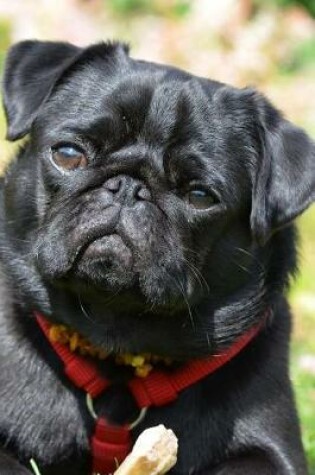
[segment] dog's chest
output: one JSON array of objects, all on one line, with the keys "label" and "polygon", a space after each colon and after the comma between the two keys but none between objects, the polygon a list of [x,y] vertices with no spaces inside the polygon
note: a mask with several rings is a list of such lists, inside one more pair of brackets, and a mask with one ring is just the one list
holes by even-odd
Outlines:
[{"label": "dog's chest", "polygon": [[[17,333],[0,326],[3,344],[0,351],[0,438],[26,466],[31,458],[35,459],[41,470],[42,475],[89,475],[90,459],[90,439],[93,432],[95,423],[87,408],[84,393],[74,388],[71,382],[62,381],[59,376],[23,336],[17,337]],[[178,463],[172,473],[177,474],[197,473],[199,469],[206,466],[212,458],[216,458],[219,450],[216,438],[217,426],[221,426],[222,421],[217,412],[216,421],[211,416],[211,409],[204,397],[202,385],[198,384],[181,394],[174,403],[158,408],[150,408],[144,420],[131,434],[133,441],[145,428],[161,424],[173,429],[179,440],[179,458]],[[117,386],[114,390],[106,391],[95,404],[96,412],[122,423],[137,418],[139,410],[128,390],[122,386]]]},{"label": "dog's chest", "polygon": [[[26,464],[33,457],[41,469],[42,475],[89,475],[90,457],[89,439],[93,430],[94,423],[85,406],[84,397],[74,393],[71,387],[67,388],[54,373],[36,354],[25,365],[20,359],[18,365],[5,365],[2,379],[4,383],[0,392],[0,418],[1,434],[13,442],[12,447],[21,460]],[[184,466],[190,466],[191,473],[205,463],[200,455],[203,446],[208,444],[210,433],[206,428],[206,420],[199,417],[195,395],[187,393],[182,395],[178,401],[169,406],[149,410],[145,419],[131,434],[134,440],[144,428],[162,423],[173,429],[179,438],[181,448],[177,467],[173,473],[181,474]],[[126,415],[131,406],[125,390],[104,395],[95,406],[98,412],[108,415],[114,412],[115,418]],[[209,458],[208,451],[203,451]],[[195,445],[199,450],[194,450]]]},{"label": "dog's chest", "polygon": [[55,376],[50,368],[41,361],[36,354],[24,360],[17,354],[7,358],[6,362],[2,360],[0,364],[1,378],[2,382],[0,392],[0,422],[1,432],[5,440],[13,441],[20,458],[26,460],[33,457],[41,461],[62,459],[73,450],[75,446],[80,450],[85,450],[88,445],[87,437],[79,407],[78,401],[71,391],[67,390]]}]

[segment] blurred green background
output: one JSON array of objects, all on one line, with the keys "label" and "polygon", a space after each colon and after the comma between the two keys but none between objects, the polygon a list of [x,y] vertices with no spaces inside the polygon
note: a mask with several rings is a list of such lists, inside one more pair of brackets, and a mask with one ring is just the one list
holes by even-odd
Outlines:
[{"label": "blurred green background", "polygon": [[[289,119],[305,128],[315,139],[315,0],[103,0],[0,0],[0,70],[3,65],[6,51],[10,44],[21,39],[32,38],[71,41],[81,46],[98,40],[120,38],[130,43],[134,56],[155,61],[171,63],[195,73],[240,86],[253,85],[265,93],[285,114]],[[298,220],[301,238],[300,253],[300,276],[292,286],[290,300],[294,313],[294,335],[292,347],[292,373],[302,426],[304,446],[307,452],[311,474],[315,475],[315,237],[315,206]],[[4,169],[16,146],[4,142],[5,124],[3,113],[0,117],[0,171]]]}]

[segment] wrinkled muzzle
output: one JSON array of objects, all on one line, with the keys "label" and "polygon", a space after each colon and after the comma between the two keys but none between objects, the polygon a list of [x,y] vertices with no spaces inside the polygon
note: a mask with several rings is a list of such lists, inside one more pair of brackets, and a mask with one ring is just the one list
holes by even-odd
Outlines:
[{"label": "wrinkled muzzle", "polygon": [[35,246],[38,269],[45,278],[54,283],[66,282],[75,287],[78,281],[105,291],[116,292],[139,288],[145,300],[153,304],[170,304],[186,298],[191,290],[190,276],[184,264],[183,246],[181,236],[162,210],[151,201],[151,193],[140,182],[129,177],[118,177],[107,181],[104,186],[87,192],[76,198],[69,198],[66,203],[55,203],[46,216],[44,225],[41,226]]}]

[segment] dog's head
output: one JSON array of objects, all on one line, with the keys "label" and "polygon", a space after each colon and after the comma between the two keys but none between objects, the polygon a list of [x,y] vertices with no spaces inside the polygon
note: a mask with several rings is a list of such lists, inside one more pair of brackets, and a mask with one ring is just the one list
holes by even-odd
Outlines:
[{"label": "dog's head", "polygon": [[304,132],[287,122],[265,98],[250,89],[240,90],[194,76],[174,68],[131,59],[125,46],[118,44],[100,44],[84,49],[67,44],[26,41],[13,47],[7,61],[3,90],[9,140],[30,136],[26,148],[7,174],[5,193],[6,245],[14,255],[20,281],[30,280],[26,287],[33,303],[102,342],[107,338],[109,345],[131,349],[180,354],[205,353],[220,343],[225,344],[253,323],[264,306],[263,296],[268,272],[268,258],[273,235],[305,209],[314,199],[314,145]]}]

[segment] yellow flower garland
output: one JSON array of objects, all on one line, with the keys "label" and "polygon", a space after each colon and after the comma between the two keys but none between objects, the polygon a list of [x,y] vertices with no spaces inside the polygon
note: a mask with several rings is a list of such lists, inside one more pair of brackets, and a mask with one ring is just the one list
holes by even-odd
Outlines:
[{"label": "yellow flower garland", "polygon": [[[92,345],[87,339],[83,337],[77,332],[68,328],[64,325],[51,325],[49,332],[49,337],[51,341],[55,343],[57,342],[68,346],[72,352],[77,352],[83,356],[87,355],[102,360],[104,360],[111,354],[103,349]],[[116,365],[127,365],[133,367],[136,376],[144,378],[152,371],[153,365],[160,362],[169,365],[173,362],[170,358],[161,357],[147,353],[142,355],[136,355],[130,353],[118,354],[114,357]]]}]

